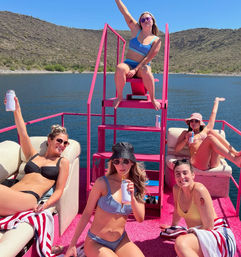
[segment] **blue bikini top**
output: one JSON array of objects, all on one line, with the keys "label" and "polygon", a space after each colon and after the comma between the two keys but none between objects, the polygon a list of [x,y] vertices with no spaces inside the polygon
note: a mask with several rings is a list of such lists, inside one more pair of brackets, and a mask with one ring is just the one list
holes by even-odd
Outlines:
[{"label": "blue bikini top", "polygon": [[107,185],[108,192],[105,196],[101,196],[98,201],[98,206],[103,210],[110,213],[125,215],[129,215],[132,211],[131,205],[121,204],[114,199],[111,194],[110,185],[108,180],[106,176],[103,176],[104,179]]},{"label": "blue bikini top", "polygon": [[135,38],[132,38],[129,42],[129,49],[131,49],[131,50],[136,52],[141,55],[146,56],[149,52],[152,46],[153,41],[157,38],[157,36],[153,37],[153,38],[149,44],[148,45],[144,45],[138,41],[138,37],[141,31],[142,30],[139,30]]},{"label": "blue bikini top", "polygon": [[24,170],[25,174],[34,173],[39,173],[44,177],[45,177],[50,180],[54,180],[56,181],[58,177],[59,172],[59,168],[60,160],[63,158],[61,157],[60,157],[56,165],[57,166],[44,166],[40,167],[32,161],[35,157],[39,155],[38,153],[31,157],[30,159],[26,164]]}]

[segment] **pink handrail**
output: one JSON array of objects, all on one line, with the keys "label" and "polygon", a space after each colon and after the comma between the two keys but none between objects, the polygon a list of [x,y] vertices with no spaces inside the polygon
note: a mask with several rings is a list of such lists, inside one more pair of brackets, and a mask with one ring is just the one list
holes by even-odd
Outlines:
[{"label": "pink handrail", "polygon": [[[122,52],[122,56],[121,60],[123,60],[126,41],[112,28],[107,24],[105,24],[102,34],[96,61],[95,68],[92,80],[88,98],[87,103],[87,182],[86,186],[88,192],[90,188],[90,180],[91,150],[91,104],[94,90],[96,81],[97,74],[100,62],[102,50],[103,50],[103,46],[105,45],[104,50],[104,75],[103,96],[103,100],[105,99],[106,89],[106,67],[107,59],[106,61],[107,51],[107,29],[108,29],[116,35],[118,39],[122,40],[123,44]],[[102,121],[105,122],[105,118],[106,116],[105,112],[102,107]],[[118,41],[117,45],[120,42]]]}]

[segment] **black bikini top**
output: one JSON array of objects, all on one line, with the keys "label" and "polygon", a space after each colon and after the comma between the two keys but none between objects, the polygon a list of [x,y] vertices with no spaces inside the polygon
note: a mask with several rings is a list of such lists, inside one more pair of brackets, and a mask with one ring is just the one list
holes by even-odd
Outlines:
[{"label": "black bikini top", "polygon": [[35,157],[39,155],[38,153],[36,154],[30,158],[30,159],[26,164],[24,169],[25,173],[25,174],[34,173],[40,173],[42,176],[48,178],[46,179],[54,180],[56,181],[58,177],[59,171],[59,166],[60,162],[63,157],[60,157],[56,165],[57,166],[44,166],[40,167],[37,165],[32,161]]}]

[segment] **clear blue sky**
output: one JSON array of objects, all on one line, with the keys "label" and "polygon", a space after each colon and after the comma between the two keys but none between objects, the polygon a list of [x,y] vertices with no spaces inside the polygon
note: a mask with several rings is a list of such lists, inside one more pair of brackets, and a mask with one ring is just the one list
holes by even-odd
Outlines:
[{"label": "clear blue sky", "polygon": [[[147,10],[154,14],[160,31],[164,31],[165,25],[168,22],[170,32],[174,32],[194,28],[214,28],[219,29],[224,28],[237,29],[241,27],[241,0],[164,0],[122,0],[134,18],[137,20],[142,12]],[[9,11],[21,14],[29,15],[54,24],[77,28],[96,29],[102,29],[106,22],[115,29],[119,29],[124,30],[128,29],[125,22],[117,8],[114,0],[58,0],[41,0],[37,1],[33,0],[0,0],[0,11]]]}]

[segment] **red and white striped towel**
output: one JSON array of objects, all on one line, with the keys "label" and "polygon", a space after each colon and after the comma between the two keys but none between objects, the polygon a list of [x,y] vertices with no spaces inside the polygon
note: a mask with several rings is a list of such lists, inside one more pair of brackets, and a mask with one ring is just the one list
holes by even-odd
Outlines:
[{"label": "red and white striped towel", "polygon": [[219,218],[214,220],[214,228],[211,230],[206,230],[194,228],[190,228],[188,231],[190,234],[190,232],[195,233],[198,238],[204,257],[214,257],[212,256],[221,257],[232,257],[235,255],[236,249],[236,242],[233,234],[231,230],[225,220],[221,218]]},{"label": "red and white striped towel", "polygon": [[174,239],[180,235],[183,235],[189,233],[194,233],[197,237],[199,241],[204,257],[234,257],[236,250],[236,242],[233,234],[226,221],[222,218],[218,218],[214,220],[214,228],[211,230],[207,230],[201,229],[197,227],[193,227],[188,229],[178,226],[173,226],[164,230],[160,234],[161,237],[171,240]]},{"label": "red and white striped towel", "polygon": [[52,215],[50,211],[48,210],[44,210],[44,211],[40,213],[36,213],[32,211],[28,211],[19,213],[9,216],[0,218],[0,229],[2,229],[6,230],[11,229],[17,226],[18,223],[26,222],[34,227],[35,234],[36,238],[36,248],[38,253],[40,257],[52,257],[56,255],[52,254],[51,253],[51,248],[53,243],[54,231],[54,220]]}]

